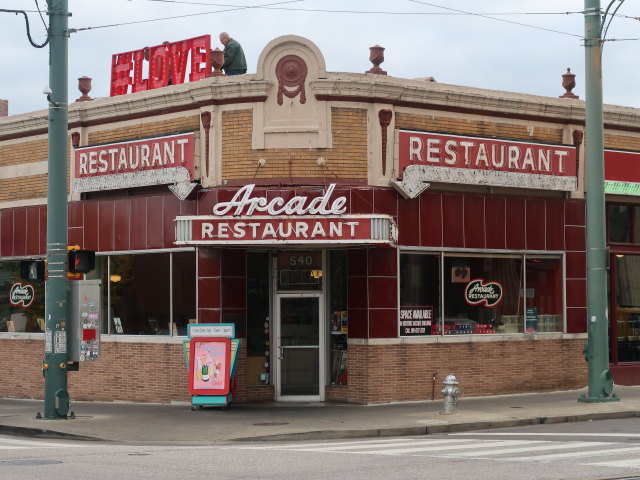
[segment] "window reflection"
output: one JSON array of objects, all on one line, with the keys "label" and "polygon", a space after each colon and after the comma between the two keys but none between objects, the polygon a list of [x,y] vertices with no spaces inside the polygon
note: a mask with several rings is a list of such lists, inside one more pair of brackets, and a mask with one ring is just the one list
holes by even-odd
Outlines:
[{"label": "window reflection", "polygon": [[[45,304],[44,296],[45,292],[44,281],[32,280],[23,280],[21,276],[20,261],[0,262],[0,332],[44,332]],[[12,304],[10,296],[12,289],[26,288],[28,297],[33,299],[26,302]],[[14,296],[14,302],[18,298]]]}]

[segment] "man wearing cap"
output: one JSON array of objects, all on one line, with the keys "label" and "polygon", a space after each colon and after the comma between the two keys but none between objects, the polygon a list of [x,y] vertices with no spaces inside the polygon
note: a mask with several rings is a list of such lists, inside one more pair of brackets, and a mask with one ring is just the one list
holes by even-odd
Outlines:
[{"label": "man wearing cap", "polygon": [[227,32],[222,32],[219,36],[220,41],[224,46],[224,63],[221,69],[228,75],[233,75],[246,74],[247,66],[244,53],[242,47],[236,40],[232,39]]}]

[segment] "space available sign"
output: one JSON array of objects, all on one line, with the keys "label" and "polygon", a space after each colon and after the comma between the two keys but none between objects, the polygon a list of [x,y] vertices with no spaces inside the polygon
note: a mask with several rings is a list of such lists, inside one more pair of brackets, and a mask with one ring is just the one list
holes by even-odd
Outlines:
[{"label": "space available sign", "polygon": [[400,336],[410,336],[427,335],[431,333],[431,327],[433,323],[433,306],[400,306]]},{"label": "space available sign", "polygon": [[305,195],[294,195],[286,200],[280,196],[270,197],[254,195],[255,185],[251,184],[239,189],[230,201],[217,203],[213,208],[214,215],[206,216],[185,216],[176,218],[176,244],[208,244],[212,245],[235,244],[251,244],[370,243],[386,244],[395,243],[397,232],[392,218],[387,215],[345,215],[347,198],[343,196],[333,197],[336,184],[331,184],[321,195],[310,198]]},{"label": "space available sign", "polygon": [[9,298],[10,304],[16,306],[20,306],[24,308],[28,308],[33,302],[35,297],[35,292],[33,286],[29,284],[22,284],[18,282],[13,284],[10,289]]},{"label": "space available sign", "polygon": [[437,182],[567,191],[574,191],[577,187],[576,147],[572,146],[524,142],[491,138],[450,135],[436,133],[401,130],[398,132],[399,154],[399,180],[391,183],[405,198],[413,198],[430,186],[427,182]]},{"label": "space available sign", "polygon": [[487,308],[492,308],[497,306],[503,299],[503,287],[499,282],[491,281],[485,282],[485,279],[474,279],[468,283],[465,289],[465,300],[467,304],[475,306],[476,305],[481,305]]},{"label": "space available sign", "polygon": [[77,192],[99,191],[165,184],[174,184],[171,188],[178,197],[185,198],[195,185],[192,181],[195,177],[195,133],[186,133],[175,135],[151,138],[95,146],[81,147],[75,149],[73,190]]}]

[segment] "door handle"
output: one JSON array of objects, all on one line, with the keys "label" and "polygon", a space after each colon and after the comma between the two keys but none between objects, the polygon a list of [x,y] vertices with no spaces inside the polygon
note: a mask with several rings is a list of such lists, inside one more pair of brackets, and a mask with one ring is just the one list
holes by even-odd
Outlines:
[{"label": "door handle", "polygon": [[284,348],[283,346],[279,346],[279,359],[282,360],[284,359]]}]

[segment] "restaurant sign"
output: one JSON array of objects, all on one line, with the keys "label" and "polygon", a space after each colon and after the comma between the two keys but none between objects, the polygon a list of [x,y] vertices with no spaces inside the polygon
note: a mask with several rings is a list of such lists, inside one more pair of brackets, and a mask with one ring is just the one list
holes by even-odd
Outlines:
[{"label": "restaurant sign", "polygon": [[492,308],[497,306],[503,299],[503,287],[499,282],[491,281],[486,281],[483,279],[474,279],[468,283],[465,289],[465,299],[466,303],[473,306],[477,305],[481,305],[487,308]]},{"label": "restaurant sign", "polygon": [[16,306],[20,306],[24,308],[28,308],[33,302],[35,297],[35,292],[33,286],[29,284],[22,284],[18,282],[11,285],[9,296],[9,300],[10,304]]},{"label": "restaurant sign", "polygon": [[399,155],[399,178],[391,184],[406,198],[414,198],[427,188],[430,182],[436,182],[567,191],[574,191],[577,187],[577,179],[576,150],[574,146],[525,142],[482,137],[473,137],[401,130],[398,133]]},{"label": "restaurant sign", "polygon": [[395,244],[397,234],[395,223],[390,215],[345,215],[347,198],[343,196],[334,196],[335,184],[331,184],[322,194],[311,198],[305,195],[293,195],[286,200],[280,196],[269,197],[252,195],[255,185],[251,184],[239,189],[230,201],[220,202],[213,206],[213,216],[181,216],[176,218],[176,245],[275,244]]},{"label": "restaurant sign", "polygon": [[605,193],[610,194],[640,196],[640,152],[611,150],[604,150],[604,159]]},{"label": "restaurant sign", "polygon": [[73,188],[75,192],[84,192],[120,189],[154,185],[173,184],[170,188],[179,198],[184,199],[194,187],[195,172],[195,133],[187,133],[175,135],[108,144],[76,148],[75,155]]}]

